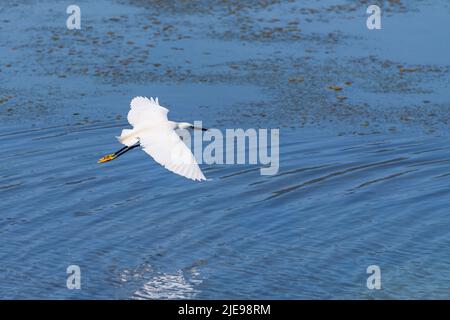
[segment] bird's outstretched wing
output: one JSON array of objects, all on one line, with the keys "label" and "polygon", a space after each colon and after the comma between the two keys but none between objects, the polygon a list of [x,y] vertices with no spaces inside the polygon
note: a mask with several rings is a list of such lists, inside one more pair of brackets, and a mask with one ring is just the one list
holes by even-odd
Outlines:
[{"label": "bird's outstretched wing", "polygon": [[156,127],[149,130],[146,130],[140,134],[139,139],[141,145],[144,151],[148,154],[157,162],[162,165],[167,169],[177,174],[193,180],[206,180],[196,160],[191,151],[180,138],[176,132],[166,126],[163,126],[159,128]]},{"label": "bird's outstretched wing", "polygon": [[133,130],[128,129],[124,129],[118,139],[121,143],[127,146],[131,146],[137,143],[138,141],[136,134],[138,132],[144,128],[150,126],[160,125],[168,123],[167,114],[169,110],[159,105],[158,99],[143,97],[139,96],[132,99],[130,105],[130,110],[127,117],[128,121],[134,128]]},{"label": "bird's outstretched wing", "polygon": [[119,139],[124,145],[131,146],[139,141],[142,148],[148,154],[157,162],[172,172],[193,180],[206,180],[195,159],[191,151],[180,138],[170,125],[167,116],[169,110],[159,105],[158,98],[134,97],[131,102],[131,108],[127,117],[130,124],[134,127],[133,130],[128,129],[124,129]]},{"label": "bird's outstretched wing", "polygon": [[129,123],[134,127],[142,125],[148,125],[154,123],[163,122],[168,121],[167,114],[169,110],[159,105],[158,98],[154,99],[152,98],[140,97],[136,97],[131,100],[130,106],[130,110],[127,117]]}]

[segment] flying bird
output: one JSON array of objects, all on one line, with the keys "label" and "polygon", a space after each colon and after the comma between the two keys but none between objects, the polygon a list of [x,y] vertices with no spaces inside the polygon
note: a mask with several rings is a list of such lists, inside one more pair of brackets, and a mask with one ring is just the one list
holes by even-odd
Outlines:
[{"label": "flying bird", "polygon": [[208,129],[195,127],[191,123],[169,121],[167,117],[168,109],[160,105],[158,99],[143,97],[134,97],[130,104],[131,107],[129,112],[127,118],[133,129],[123,129],[117,140],[125,146],[116,152],[105,156],[98,160],[98,163],[104,163],[116,159],[131,150],[140,147],[156,161],[167,169],[181,176],[197,181],[206,180],[196,160],[191,151],[181,139],[175,130],[180,129],[192,129],[204,131]]}]

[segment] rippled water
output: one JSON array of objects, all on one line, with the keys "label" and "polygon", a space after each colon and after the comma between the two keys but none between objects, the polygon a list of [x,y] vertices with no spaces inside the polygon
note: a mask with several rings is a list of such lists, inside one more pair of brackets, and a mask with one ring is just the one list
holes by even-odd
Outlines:
[{"label": "rippled water", "polygon": [[[449,235],[450,151],[449,42],[441,41],[446,35],[449,6],[444,0],[426,4],[422,1],[383,1],[384,30],[373,34],[365,30],[365,1],[249,1],[238,7],[235,2],[126,0],[120,1],[78,1],[83,11],[83,29],[78,33],[65,29],[65,6],[54,0],[35,2],[13,0],[0,9],[0,232],[0,298],[111,299],[340,298],[450,298]],[[125,126],[130,98],[137,95],[158,96],[173,120],[201,120],[206,128],[280,128],[280,170],[276,176],[261,176],[259,165],[201,165],[210,182],[194,183],[167,171],[138,149],[102,166],[95,163],[100,157],[121,147],[115,138]],[[81,290],[68,290],[66,284],[68,265],[81,266]],[[382,290],[368,290],[366,268],[371,265],[380,266]],[[329,89],[339,84],[341,91]]]},{"label": "rippled water", "polygon": [[[446,266],[449,241],[448,195],[450,191],[450,160],[448,139],[414,138],[396,135],[302,138],[293,130],[282,134],[280,174],[273,176],[260,176],[258,166],[204,165],[205,174],[213,181],[205,183],[189,183],[156,165],[142,152],[134,152],[105,166],[95,164],[101,150],[113,149],[118,144],[110,139],[119,130],[115,124],[101,123],[93,125],[52,127],[2,133],[5,142],[0,160],[2,171],[1,234],[3,241],[1,252],[2,296],[6,298],[44,297],[49,298],[309,298],[419,297],[426,298],[447,297],[449,272]],[[373,263],[383,269],[383,291],[370,293],[365,287],[366,268]],[[77,293],[65,289],[65,268],[71,264],[79,264],[82,270],[83,289]],[[93,135],[98,143],[91,144]]]}]

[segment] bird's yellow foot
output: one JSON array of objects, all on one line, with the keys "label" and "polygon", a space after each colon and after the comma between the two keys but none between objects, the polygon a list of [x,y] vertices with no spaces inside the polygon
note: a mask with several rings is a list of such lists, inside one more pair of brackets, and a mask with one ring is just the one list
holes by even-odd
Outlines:
[{"label": "bird's yellow foot", "polygon": [[97,163],[104,163],[115,159],[116,158],[115,154],[110,154],[106,155],[97,161]]}]

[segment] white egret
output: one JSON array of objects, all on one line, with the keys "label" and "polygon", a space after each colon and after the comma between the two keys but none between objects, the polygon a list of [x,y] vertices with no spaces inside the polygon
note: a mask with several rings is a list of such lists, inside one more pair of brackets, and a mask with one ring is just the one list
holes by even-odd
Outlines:
[{"label": "white egret", "polygon": [[127,117],[128,121],[133,127],[133,129],[123,129],[118,140],[126,146],[114,153],[103,156],[97,163],[104,163],[115,159],[129,151],[139,146],[157,162],[169,170],[175,173],[190,179],[199,181],[206,180],[196,160],[191,151],[181,139],[175,130],[180,129],[185,129],[208,130],[203,128],[198,128],[187,122],[179,122],[169,121],[167,117],[168,109],[159,105],[158,98],[134,97],[130,103],[131,108]]}]

